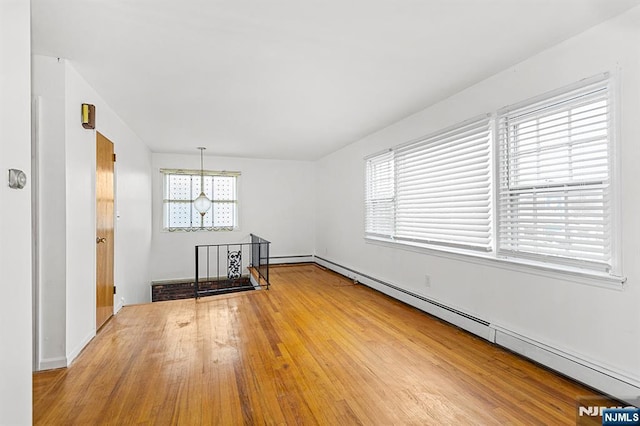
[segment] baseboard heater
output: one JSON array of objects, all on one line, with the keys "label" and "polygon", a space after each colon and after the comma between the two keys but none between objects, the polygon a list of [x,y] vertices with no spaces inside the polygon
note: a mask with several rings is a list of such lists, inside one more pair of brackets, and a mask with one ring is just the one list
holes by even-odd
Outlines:
[{"label": "baseboard heater", "polygon": [[[314,258],[323,262],[328,263],[336,267],[349,272],[358,276],[385,286],[410,296],[413,298],[418,299],[465,318],[485,326],[489,326],[490,323],[481,319],[456,309],[450,307],[439,302],[416,293],[412,292],[376,278],[362,273],[317,256]],[[343,275],[347,276],[349,275],[341,274]]]},{"label": "baseboard heater", "polygon": [[[637,406],[640,402],[640,379],[630,377],[626,374],[612,369],[537,341],[500,326],[446,305],[438,301],[410,291],[319,256],[314,256],[314,263],[352,279],[439,318],[520,355],[618,400]],[[579,397],[590,395],[575,395]]]},{"label": "baseboard heater", "polygon": [[305,263],[314,263],[314,255],[295,255],[289,256],[283,255],[285,256],[270,256],[269,259],[270,265],[288,264]]}]

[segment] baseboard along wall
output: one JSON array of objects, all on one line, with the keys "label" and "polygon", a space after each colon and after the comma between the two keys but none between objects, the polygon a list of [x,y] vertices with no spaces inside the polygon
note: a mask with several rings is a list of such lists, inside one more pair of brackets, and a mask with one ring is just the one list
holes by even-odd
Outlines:
[{"label": "baseboard along wall", "polygon": [[507,328],[487,321],[446,305],[436,300],[412,292],[319,256],[314,256],[314,263],[383,293],[463,329],[492,343],[507,349],[594,389],[621,401],[634,405],[640,401],[640,379],[589,360],[582,356],[543,343],[517,333]]}]

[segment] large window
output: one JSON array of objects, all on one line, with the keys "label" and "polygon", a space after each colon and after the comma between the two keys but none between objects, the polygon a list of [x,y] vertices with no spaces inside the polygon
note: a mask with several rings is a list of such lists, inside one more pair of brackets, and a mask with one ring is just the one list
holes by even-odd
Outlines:
[{"label": "large window", "polygon": [[485,116],[459,125],[412,143],[397,147],[390,151],[368,158],[366,164],[367,175],[366,208],[366,234],[371,237],[382,236],[398,241],[423,244],[451,246],[480,250],[490,250],[491,244],[491,167],[489,117]]},{"label": "large window", "polygon": [[548,262],[565,263],[596,269],[609,270],[612,264],[611,153],[611,119],[608,80],[603,77],[588,81],[554,95],[541,98],[500,111],[498,116],[499,170],[498,222],[499,238],[498,252],[505,255],[541,259]]},{"label": "large window", "polygon": [[613,122],[610,97],[610,81],[607,73],[469,121],[421,139],[366,158],[365,236],[369,239],[468,253],[486,251],[484,257],[572,271],[581,270],[590,275],[604,272],[613,276],[618,273],[615,198],[613,178]]},{"label": "large window", "polygon": [[237,226],[237,179],[240,174],[236,172],[219,172],[205,171],[203,179],[205,195],[212,201],[212,206],[203,217],[194,207],[193,202],[199,195],[202,190],[200,171],[190,170],[172,170],[162,169],[163,181],[163,229],[171,231],[181,230],[185,231],[206,230],[234,230]]}]

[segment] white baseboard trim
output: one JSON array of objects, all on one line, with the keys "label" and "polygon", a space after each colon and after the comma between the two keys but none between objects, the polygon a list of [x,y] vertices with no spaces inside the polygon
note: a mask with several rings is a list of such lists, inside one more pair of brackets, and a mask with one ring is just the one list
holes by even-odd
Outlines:
[{"label": "white baseboard trim", "polygon": [[270,265],[286,264],[305,263],[312,263],[316,261],[314,255],[295,255],[293,256],[281,256],[269,257],[269,261]]},{"label": "white baseboard trim", "polygon": [[462,311],[449,307],[442,303],[434,299],[408,291],[389,283],[385,282],[322,258],[315,256],[316,263],[324,267],[356,281],[408,304],[446,321],[487,340],[490,340],[490,334],[489,323]]},{"label": "white baseboard trim", "polygon": [[559,373],[619,400],[637,406],[640,402],[640,379],[632,377],[627,374],[595,362],[586,360],[581,356],[545,344],[451,307],[433,299],[414,293],[329,260],[315,256],[315,263],[390,296],[461,328],[469,332],[536,362]]},{"label": "white baseboard trim", "polygon": [[496,325],[491,325],[495,330],[495,343],[584,384],[622,401],[636,405],[640,400],[640,380],[623,373],[585,359],[580,356],[542,343]]},{"label": "white baseboard trim", "polygon": [[54,358],[45,358],[40,360],[38,364],[38,371],[50,370],[54,369],[63,368],[67,367],[67,361],[66,357],[56,357]]},{"label": "white baseboard trim", "polygon": [[94,330],[88,334],[72,351],[67,354],[67,367],[70,366],[75,359],[92,339],[96,336],[96,330]]}]

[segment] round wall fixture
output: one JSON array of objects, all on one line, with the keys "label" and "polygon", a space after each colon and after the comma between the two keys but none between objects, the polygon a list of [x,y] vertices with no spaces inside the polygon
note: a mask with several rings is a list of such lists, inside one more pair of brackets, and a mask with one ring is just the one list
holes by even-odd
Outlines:
[{"label": "round wall fixture", "polygon": [[27,182],[27,177],[25,173],[21,170],[15,169],[9,169],[9,188],[20,189],[24,188]]}]

